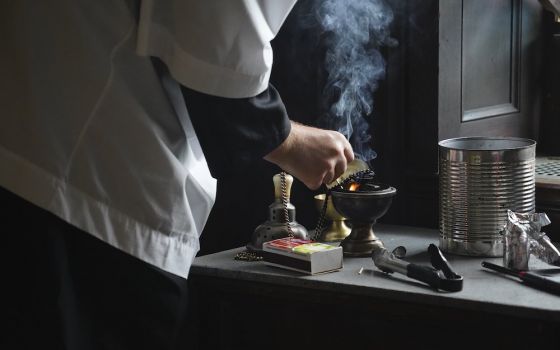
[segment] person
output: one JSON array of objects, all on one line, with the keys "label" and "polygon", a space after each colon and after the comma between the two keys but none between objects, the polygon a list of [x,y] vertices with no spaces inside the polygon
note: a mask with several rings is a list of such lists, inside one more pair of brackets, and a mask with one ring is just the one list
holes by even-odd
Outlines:
[{"label": "person", "polygon": [[189,348],[189,338],[183,336],[187,311],[187,279],[191,264],[199,248],[199,238],[215,198],[216,178],[226,176],[232,159],[249,163],[261,158],[274,163],[313,189],[338,177],[353,158],[351,146],[340,133],[290,122],[279,94],[269,83],[273,55],[270,44],[296,0],[214,0],[208,1],[186,0],[56,1],[42,2],[20,0],[7,2],[0,14],[0,38],[4,48],[0,60],[0,123],[0,188],[3,289],[3,349],[164,349]]}]

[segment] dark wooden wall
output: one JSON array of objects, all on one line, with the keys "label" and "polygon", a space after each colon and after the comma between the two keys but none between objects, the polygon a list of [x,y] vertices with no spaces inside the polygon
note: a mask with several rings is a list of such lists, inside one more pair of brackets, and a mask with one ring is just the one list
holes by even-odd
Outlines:
[{"label": "dark wooden wall", "polygon": [[388,64],[386,82],[379,92],[381,99],[378,104],[380,108],[373,123],[374,143],[379,155],[375,162],[375,168],[381,180],[391,184],[398,189],[397,195],[393,204],[386,216],[380,219],[385,222],[428,227],[437,227],[437,157],[433,156],[437,153],[438,53],[438,0],[410,1],[392,2],[396,14],[392,32],[399,43],[397,47],[387,50],[386,55]]},{"label": "dark wooden wall", "polygon": [[[493,133],[498,135],[538,137],[538,121],[540,117],[540,78],[541,31],[540,20],[542,10],[537,0],[495,0],[502,19],[493,25],[492,18],[484,18],[486,1],[469,2],[465,10],[466,1],[404,0],[388,2],[395,15],[390,34],[399,42],[396,46],[383,48],[382,53],[387,62],[386,75],[374,95],[374,111],[367,119],[374,149],[379,156],[371,163],[380,181],[393,185],[398,191],[392,206],[380,222],[436,228],[438,219],[438,176],[437,143],[441,138]],[[313,1],[299,1],[273,43],[274,63],[271,81],[280,92],[292,119],[313,125],[325,109],[321,95],[325,84],[323,65],[324,49],[321,45],[321,33],[315,28],[301,28],[301,16],[308,14]],[[272,176],[280,170],[263,160],[249,169],[239,169],[239,175],[219,182],[217,202],[201,240],[203,254],[240,246],[248,242],[255,227],[266,220],[267,208],[273,199]],[[466,63],[489,59],[485,51],[476,52],[476,42],[464,32],[471,29],[474,35],[484,35],[479,26],[487,25],[489,37],[484,37],[486,41],[509,38],[513,46],[502,45],[503,50],[511,50],[496,56],[502,60],[511,57],[506,70],[498,64],[490,67],[489,73],[476,76],[476,67]],[[296,180],[292,192],[292,201],[297,209],[297,221],[310,229],[314,228],[318,215],[312,199],[315,194]],[[499,81],[494,98],[484,102],[492,113],[480,119],[469,120],[470,112],[485,95],[467,95],[473,86],[497,79],[493,74],[508,74]],[[505,99],[512,99],[512,109],[503,113],[491,106]],[[546,125],[558,125],[560,118],[549,118]],[[502,92],[511,88],[513,92],[509,95]],[[494,25],[499,25],[499,31],[493,32]],[[546,107],[554,115],[554,107]],[[474,51],[465,57],[465,50]],[[548,137],[557,141],[558,137]]]}]

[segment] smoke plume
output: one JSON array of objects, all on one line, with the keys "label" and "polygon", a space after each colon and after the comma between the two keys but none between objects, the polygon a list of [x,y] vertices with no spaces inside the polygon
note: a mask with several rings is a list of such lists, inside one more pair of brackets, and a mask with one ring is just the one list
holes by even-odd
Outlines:
[{"label": "smoke plume", "polygon": [[324,0],[315,2],[314,14],[323,32],[323,43],[326,49],[325,56],[325,67],[327,78],[324,94],[324,100],[328,107],[328,112],[319,123],[331,129],[337,130],[346,136],[353,146],[356,157],[366,161],[373,160],[377,156],[370,144],[371,135],[368,131],[369,125],[365,118],[372,113],[374,105],[373,94],[378,86],[378,82],[385,76],[385,61],[379,50],[382,45],[392,46],[396,44],[396,40],[390,37],[389,27],[393,19],[393,13],[383,0]]}]

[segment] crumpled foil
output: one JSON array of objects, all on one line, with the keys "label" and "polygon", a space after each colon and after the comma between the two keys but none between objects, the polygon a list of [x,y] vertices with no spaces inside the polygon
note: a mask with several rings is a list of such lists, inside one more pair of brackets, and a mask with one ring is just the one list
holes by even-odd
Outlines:
[{"label": "crumpled foil", "polygon": [[528,263],[531,254],[539,259],[549,264],[560,266],[560,252],[552,243],[547,235],[540,231],[542,227],[547,225],[551,222],[546,213],[536,213],[528,214],[518,213],[508,210],[508,218],[505,226],[502,232],[504,245],[504,249],[503,262],[505,267],[520,270],[528,270]]}]

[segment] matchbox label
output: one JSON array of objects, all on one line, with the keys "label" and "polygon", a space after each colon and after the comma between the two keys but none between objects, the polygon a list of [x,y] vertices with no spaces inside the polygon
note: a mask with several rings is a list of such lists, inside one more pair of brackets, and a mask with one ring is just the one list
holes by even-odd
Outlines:
[{"label": "matchbox label", "polygon": [[301,272],[308,274],[313,274],[336,271],[342,268],[342,247],[317,242],[310,240],[305,240],[294,238],[283,238],[263,243],[263,259],[265,264],[273,266]]},{"label": "matchbox label", "polygon": [[294,238],[281,238],[283,239],[279,239],[271,241],[265,243],[268,247],[287,251],[292,252],[293,248],[306,244],[314,242],[310,240],[305,240]]},{"label": "matchbox label", "polygon": [[294,238],[283,238],[264,243],[267,247],[289,252],[305,255],[309,255],[313,253],[328,250],[336,248],[330,245],[316,242],[309,240],[305,240]]},{"label": "matchbox label", "polygon": [[301,254],[308,255],[317,252],[334,249],[335,247],[332,246],[327,244],[320,243],[314,242],[315,243],[311,243],[303,244],[293,248],[292,251],[296,253]]}]

